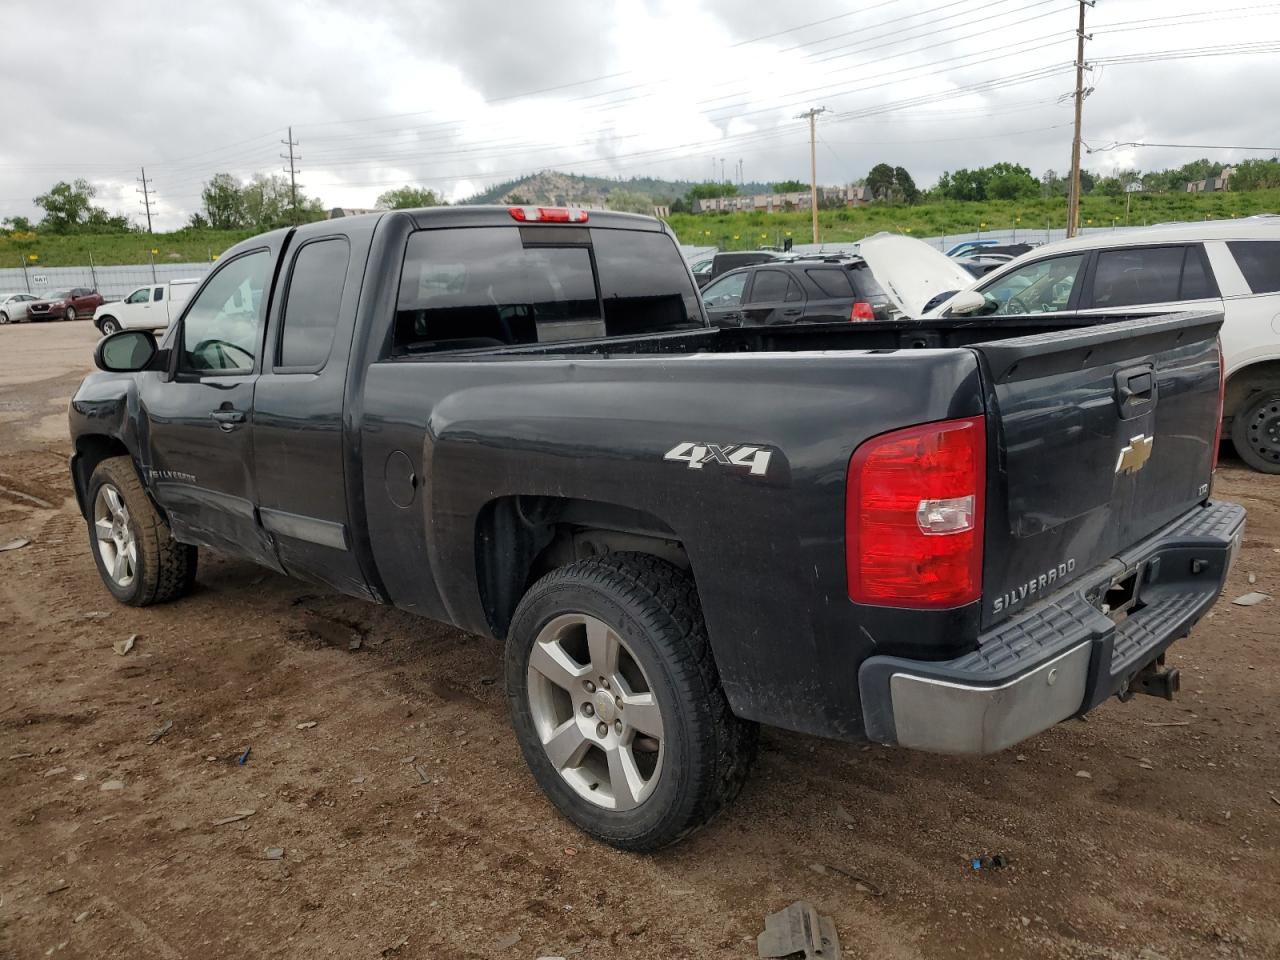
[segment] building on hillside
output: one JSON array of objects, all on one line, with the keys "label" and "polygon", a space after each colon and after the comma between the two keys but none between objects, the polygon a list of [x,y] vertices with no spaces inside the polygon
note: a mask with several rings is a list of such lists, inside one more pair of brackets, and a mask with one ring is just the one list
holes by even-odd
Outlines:
[{"label": "building on hillside", "polygon": [[1187,182],[1186,191],[1191,193],[1208,192],[1220,192],[1229,190],[1229,181],[1234,171],[1234,166],[1225,166],[1218,176],[1200,180]]},{"label": "building on hillside", "polygon": [[386,212],[386,208],[365,208],[343,207],[330,208],[327,215],[327,219],[333,219],[379,212]]},{"label": "building on hillside", "polygon": [[[696,200],[694,207],[694,213],[721,212],[763,212],[770,213],[810,209],[810,191],[796,192],[730,196]],[[849,186],[845,187],[819,187],[823,202],[830,205],[863,206],[869,202],[869,197],[864,186]]]}]

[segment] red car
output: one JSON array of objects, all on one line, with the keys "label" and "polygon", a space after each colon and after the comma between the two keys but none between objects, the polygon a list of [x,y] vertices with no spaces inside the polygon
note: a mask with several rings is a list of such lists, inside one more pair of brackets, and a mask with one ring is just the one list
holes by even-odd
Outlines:
[{"label": "red car", "polygon": [[97,307],[104,303],[104,299],[97,291],[87,288],[73,288],[69,290],[56,293],[30,304],[29,317],[30,321],[55,320],[61,319],[72,320],[79,318],[90,319]]}]

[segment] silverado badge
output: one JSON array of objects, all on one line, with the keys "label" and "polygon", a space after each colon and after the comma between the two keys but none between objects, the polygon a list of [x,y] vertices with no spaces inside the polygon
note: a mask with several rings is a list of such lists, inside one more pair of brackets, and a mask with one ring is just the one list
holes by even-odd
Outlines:
[{"label": "silverado badge", "polygon": [[1115,470],[1116,474],[1134,474],[1143,468],[1150,458],[1155,438],[1140,434],[1131,438],[1128,444],[1122,448],[1119,454]]}]

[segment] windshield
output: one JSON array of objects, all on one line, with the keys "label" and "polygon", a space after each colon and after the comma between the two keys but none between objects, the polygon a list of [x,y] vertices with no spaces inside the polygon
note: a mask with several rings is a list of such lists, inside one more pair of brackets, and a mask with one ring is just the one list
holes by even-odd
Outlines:
[{"label": "windshield", "polygon": [[64,291],[51,292],[43,295],[43,299],[50,300],[58,300],[70,298],[71,294],[69,290],[62,290]]}]

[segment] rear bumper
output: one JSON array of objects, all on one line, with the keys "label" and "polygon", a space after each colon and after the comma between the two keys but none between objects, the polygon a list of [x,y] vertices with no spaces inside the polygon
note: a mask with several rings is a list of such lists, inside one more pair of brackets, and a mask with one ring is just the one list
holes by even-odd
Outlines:
[{"label": "rear bumper", "polygon": [[[869,657],[858,671],[867,737],[882,743],[953,754],[988,754],[1006,748],[1068,718],[1081,715],[1127,687],[1135,676],[1190,630],[1216,601],[1241,542],[1246,511],[1235,504],[1212,503],[1196,508],[1156,534],[979,638],[979,649],[952,661],[930,662],[888,657]],[[1133,578],[1134,605],[1118,623],[1101,612],[1102,597],[1112,585]]]}]

